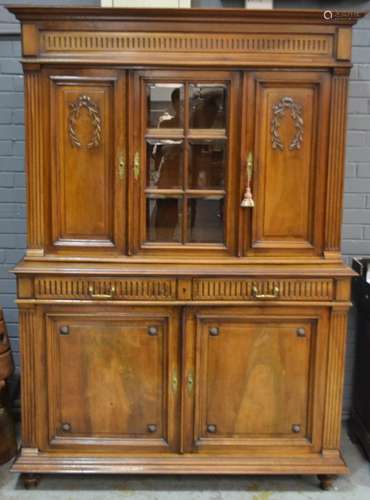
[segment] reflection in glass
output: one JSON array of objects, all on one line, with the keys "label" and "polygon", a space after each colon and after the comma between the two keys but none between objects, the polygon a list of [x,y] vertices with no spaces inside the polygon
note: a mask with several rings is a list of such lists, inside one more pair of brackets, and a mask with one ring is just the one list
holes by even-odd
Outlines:
[{"label": "reflection in glass", "polygon": [[148,128],[182,128],[183,124],[184,92],[182,84],[147,84],[148,106]]},{"label": "reflection in glass", "polygon": [[156,242],[180,242],[181,240],[182,199],[176,198],[161,197],[147,197],[147,241]]},{"label": "reflection in glass", "polygon": [[189,146],[189,184],[191,189],[219,189],[224,187],[225,167],[226,154],[225,149],[225,141],[192,141]]},{"label": "reflection in glass", "polygon": [[211,129],[226,129],[226,112],[225,108],[226,102],[226,87],[221,85],[201,84],[196,85],[190,84],[190,128]]},{"label": "reflection in glass", "polygon": [[188,241],[200,243],[224,243],[224,198],[221,196],[211,196],[213,197],[201,198],[189,198],[188,201]]},{"label": "reflection in glass", "polygon": [[183,145],[182,141],[166,140],[147,140],[147,186],[153,188],[167,189],[172,188],[182,188],[183,157]]}]

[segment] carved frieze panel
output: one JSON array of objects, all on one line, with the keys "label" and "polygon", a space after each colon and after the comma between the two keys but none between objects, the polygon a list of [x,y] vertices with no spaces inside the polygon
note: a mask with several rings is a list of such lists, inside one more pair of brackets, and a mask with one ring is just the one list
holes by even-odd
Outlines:
[{"label": "carved frieze panel", "polygon": [[41,35],[41,52],[98,52],[107,51],[111,52],[124,51],[155,52],[159,51],[174,52],[231,52],[301,54],[321,56],[331,56],[333,52],[333,39],[331,35],[318,34],[313,36],[306,34],[278,34],[274,35],[259,33],[238,34],[188,33],[159,33],[153,32],[149,33],[127,32],[81,32],[65,31],[61,32],[43,31]]}]

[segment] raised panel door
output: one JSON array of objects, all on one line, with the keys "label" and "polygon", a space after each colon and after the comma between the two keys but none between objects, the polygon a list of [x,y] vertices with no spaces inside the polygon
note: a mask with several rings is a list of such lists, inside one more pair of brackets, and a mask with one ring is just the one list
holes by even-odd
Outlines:
[{"label": "raised panel door", "polygon": [[228,308],[216,309],[201,308],[188,312],[187,323],[189,331],[194,331],[194,337],[187,342],[187,364],[185,379],[188,417],[194,415],[193,427],[185,430],[187,446],[193,451],[222,453],[228,450],[238,453],[253,449],[257,453],[272,453],[278,448],[282,454],[316,452],[320,449],[321,427],[318,423],[322,414],[323,394],[319,386],[325,382],[325,325],[328,315],[323,311],[306,311],[292,308],[284,313],[284,309],[259,311],[255,308],[251,310]]},{"label": "raised panel door", "polygon": [[177,423],[179,364],[177,312],[171,309],[163,308],[145,310],[137,308],[124,313],[92,311],[48,311],[46,315],[47,382],[48,388],[48,433],[46,447],[51,450],[66,448],[71,450],[82,449],[86,452],[90,449],[118,450],[122,452],[172,452],[176,450],[178,430]]},{"label": "raised panel door", "polygon": [[49,75],[51,93],[50,97],[51,171],[51,244],[53,251],[79,253],[87,252],[123,252],[125,241],[125,168],[127,160],[126,133],[125,76],[124,72],[104,70],[81,70],[55,73]]},{"label": "raised panel door", "polygon": [[[245,168],[248,155],[251,164],[250,177],[250,184],[255,206],[243,208],[241,232],[245,233],[244,242],[247,255],[279,256],[284,255],[322,255],[325,218],[324,208],[326,177],[326,145],[329,127],[329,101],[330,78],[326,73],[282,72],[264,72],[245,75],[244,98],[244,122],[242,152]],[[243,190],[248,183],[246,168],[244,170]]]}]

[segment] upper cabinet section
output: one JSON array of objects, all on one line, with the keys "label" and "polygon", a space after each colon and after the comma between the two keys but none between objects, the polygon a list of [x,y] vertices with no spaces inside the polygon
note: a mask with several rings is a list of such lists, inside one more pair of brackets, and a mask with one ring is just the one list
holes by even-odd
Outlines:
[{"label": "upper cabinet section", "polygon": [[341,225],[347,84],[351,63],[351,27],[362,14],[337,14],[326,20],[322,11],[288,10],[254,11],[242,9],[131,9],[15,7],[11,9],[22,22],[22,41],[25,76],[28,215],[28,257],[89,258],[118,258],[126,260],[215,258],[226,262],[236,258],[252,259],[310,259],[315,262],[340,259]]},{"label": "upper cabinet section", "polygon": [[167,65],[182,64],[196,66],[215,64],[228,65],[252,65],[256,63],[266,65],[303,64],[307,66],[324,66],[348,63],[351,55],[351,27],[362,14],[350,14],[324,18],[323,11],[287,10],[257,11],[230,9],[114,9],[86,8],[77,10],[69,8],[31,8],[13,7],[12,11],[23,21],[23,56],[46,60],[78,60],[100,62],[104,64],[108,62],[126,64],[152,64],[154,53],[156,64]]}]

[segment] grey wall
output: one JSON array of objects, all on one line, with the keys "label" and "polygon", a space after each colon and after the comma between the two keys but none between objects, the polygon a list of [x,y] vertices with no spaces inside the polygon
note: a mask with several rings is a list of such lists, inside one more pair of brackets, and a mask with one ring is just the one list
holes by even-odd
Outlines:
[{"label": "grey wall", "polygon": [[[21,67],[17,60],[20,54],[19,28],[13,17],[0,4],[0,303],[4,308],[5,316],[17,366],[19,367],[18,334],[18,316],[14,301],[16,288],[14,277],[7,272],[24,254],[25,240],[24,143],[23,110],[23,83]],[[351,74],[349,106],[345,195],[345,202],[342,249],[349,265],[353,256],[370,256],[370,15],[358,23],[354,31],[353,48],[353,58],[354,66]],[[278,7],[313,7],[370,10],[370,1],[327,1],[303,0],[299,1],[278,0],[274,3]],[[354,345],[354,315],[352,315],[349,327],[344,412],[346,417],[350,406],[350,401]],[[193,6],[235,7],[244,5],[243,0],[193,0]],[[98,5],[99,0],[58,0],[57,4]],[[12,0],[1,4],[26,4],[31,2],[26,0]],[[36,4],[51,4],[50,0],[38,0]]]}]

